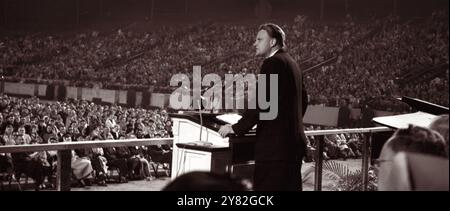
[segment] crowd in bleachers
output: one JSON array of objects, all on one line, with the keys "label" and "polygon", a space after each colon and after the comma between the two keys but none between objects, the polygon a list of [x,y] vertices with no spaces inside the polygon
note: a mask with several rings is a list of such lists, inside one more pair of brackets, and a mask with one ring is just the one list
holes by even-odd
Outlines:
[{"label": "crowd in bleachers", "polygon": [[[36,98],[25,99],[9,97],[5,95],[0,97],[0,145],[39,144],[72,141],[110,140],[140,138],[171,137],[171,122],[166,111],[158,109],[152,110],[125,108],[118,106],[103,106],[83,101],[74,101],[50,103],[42,103]],[[99,185],[106,185],[108,168],[118,168],[120,182],[126,182],[130,179],[143,178],[150,180],[154,177],[151,172],[151,163],[166,156],[165,163],[170,163],[171,146],[160,145],[162,146],[101,148],[73,150],[72,168],[74,176],[80,185],[86,185],[92,176]],[[47,152],[25,153],[9,153],[0,155],[0,170],[8,172],[14,171],[14,176],[19,179],[22,173],[34,179],[38,189],[44,187],[46,179],[51,185],[55,171],[56,159],[56,152],[52,151]]]},{"label": "crowd in bleachers", "polygon": [[368,102],[372,100],[379,101],[373,103],[378,104],[377,110],[403,110],[402,106],[382,101],[392,101],[393,97],[398,97],[404,95],[420,98],[438,104],[448,106],[448,92],[435,91],[448,89],[448,68],[447,74],[439,79],[443,83],[426,83],[427,87],[410,81],[407,87],[399,87],[395,80],[414,68],[429,68],[444,63],[448,64],[448,13],[439,12],[422,22],[400,22],[394,18],[389,19],[383,26],[377,34],[361,43],[354,45],[348,50],[339,55],[336,64],[325,66],[308,76],[306,81],[312,97],[318,100],[318,104],[336,104],[337,101],[328,102],[336,98],[345,98],[354,101],[364,101]]},{"label": "crowd in bleachers", "polygon": [[[156,28],[150,32],[140,32],[129,29],[119,29],[113,32],[102,32],[96,31],[74,35],[45,35],[41,34],[2,38],[0,48],[1,55],[0,62],[3,72],[10,68],[10,75],[17,80],[34,79],[66,80],[68,84],[79,86],[93,86],[111,88],[138,85],[145,87],[168,87],[171,76],[177,73],[192,74],[192,65],[202,65],[203,74],[210,73],[257,73],[261,59],[255,59],[252,45],[257,28],[257,23],[234,23],[202,22],[181,27],[177,26]],[[412,82],[400,88],[396,80],[411,69],[430,68],[436,65],[448,63],[448,12],[439,11],[424,20],[401,21],[396,17],[392,16],[367,22],[359,22],[348,15],[342,22],[326,23],[309,20],[303,16],[298,16],[291,22],[281,23],[282,28],[286,31],[289,51],[305,70],[333,58],[335,62],[327,63],[319,68],[305,73],[305,79],[312,104],[320,104],[337,106],[338,99],[348,99],[357,106],[362,102],[373,101],[374,105],[382,104],[376,109],[405,110],[402,106],[391,103],[393,97],[404,95],[421,98],[442,105],[448,106],[448,95],[433,91],[448,88],[448,75],[437,77],[438,83],[417,84]]]}]

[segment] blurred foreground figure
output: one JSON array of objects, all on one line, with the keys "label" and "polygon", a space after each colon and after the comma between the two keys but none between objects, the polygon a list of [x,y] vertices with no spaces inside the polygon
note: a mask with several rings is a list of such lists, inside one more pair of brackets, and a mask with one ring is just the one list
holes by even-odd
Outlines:
[{"label": "blurred foreground figure", "polygon": [[225,174],[218,174],[207,172],[194,171],[194,172],[187,173],[178,177],[164,188],[163,191],[251,191],[251,186],[250,182],[243,180],[231,177]]},{"label": "blurred foreground figure", "polygon": [[407,128],[397,130],[389,140],[384,145],[379,158],[375,163],[379,170],[378,174],[379,178],[378,185],[378,189],[382,191],[391,190],[448,190],[449,169],[448,160],[448,156],[445,142],[441,135],[435,131],[425,128],[411,125]]}]

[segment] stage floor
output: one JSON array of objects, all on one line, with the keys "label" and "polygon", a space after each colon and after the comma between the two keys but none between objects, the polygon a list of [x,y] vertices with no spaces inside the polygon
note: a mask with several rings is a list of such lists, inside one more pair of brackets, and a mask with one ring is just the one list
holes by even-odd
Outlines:
[{"label": "stage floor", "polygon": [[150,181],[144,180],[140,180],[130,181],[127,183],[120,183],[122,184],[114,183],[108,183],[108,186],[104,187],[105,186],[99,186],[95,185],[89,186],[82,188],[73,188],[70,190],[75,191],[159,191],[165,187],[170,181],[170,177],[159,177],[155,179]]},{"label": "stage floor", "polygon": [[[72,187],[71,190],[74,191],[159,191],[163,189],[171,180],[167,175],[161,175],[155,179],[150,181],[144,180],[132,180],[127,183],[108,183],[108,186],[99,186],[95,184],[91,186],[87,186],[82,188],[78,187]],[[302,167],[302,175],[305,176],[305,172],[312,171],[303,184],[303,191],[314,191],[314,171],[311,169],[314,165],[313,161],[308,163],[304,163]],[[345,160],[332,160],[338,163],[348,166],[350,170],[354,171],[362,168],[361,159],[349,159]],[[331,190],[330,187],[333,184],[337,182],[325,176],[324,175],[322,185],[322,190],[326,191]],[[28,191],[34,191],[33,186],[33,182],[30,178],[28,185],[23,184],[25,183],[24,179],[21,180],[22,188]],[[13,182],[9,188],[7,182],[3,182],[5,191],[18,191],[17,185]],[[52,190],[42,190],[45,191],[54,191]]]}]

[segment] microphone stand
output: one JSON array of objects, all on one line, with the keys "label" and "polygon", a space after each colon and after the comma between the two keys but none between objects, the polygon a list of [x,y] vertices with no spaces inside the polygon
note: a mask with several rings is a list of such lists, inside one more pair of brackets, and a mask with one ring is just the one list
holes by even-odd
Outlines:
[{"label": "microphone stand", "polygon": [[202,138],[203,122],[202,118],[201,103],[201,99],[197,100],[199,101],[199,107],[198,105],[199,110],[200,122],[200,127],[201,125],[200,130],[200,134],[199,141],[202,142]]}]

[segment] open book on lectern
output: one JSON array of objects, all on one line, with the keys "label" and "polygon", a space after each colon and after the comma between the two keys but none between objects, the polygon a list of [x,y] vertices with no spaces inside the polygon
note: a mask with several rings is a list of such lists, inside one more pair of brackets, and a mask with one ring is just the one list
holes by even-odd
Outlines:
[{"label": "open book on lectern", "polygon": [[375,117],[372,121],[378,124],[391,128],[396,129],[403,128],[407,128],[409,124],[412,124],[418,126],[424,127],[428,127],[433,120],[439,115],[444,114],[448,114],[449,108],[427,102],[419,99],[407,97],[402,97],[400,100],[406,103],[412,107],[416,112],[405,114],[395,115],[391,116]]}]

